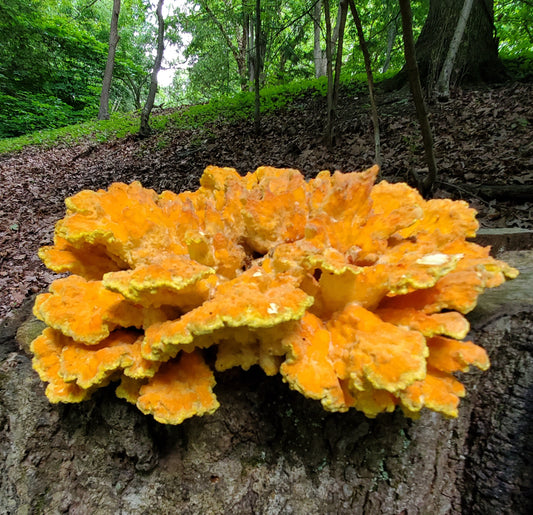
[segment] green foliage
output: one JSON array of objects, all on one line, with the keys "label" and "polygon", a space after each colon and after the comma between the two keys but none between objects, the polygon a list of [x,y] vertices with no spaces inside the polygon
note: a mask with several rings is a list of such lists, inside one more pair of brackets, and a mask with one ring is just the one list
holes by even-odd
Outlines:
[{"label": "green foliage", "polygon": [[533,81],[533,50],[528,53],[524,52],[522,55],[514,56],[504,56],[502,60],[509,74],[514,80],[523,81]]},{"label": "green foliage", "polygon": [[[195,9],[184,19],[184,29],[191,34],[192,40],[186,52],[191,66],[188,72],[188,79],[184,85],[183,76],[178,77],[182,103],[194,103],[205,102],[211,98],[236,93],[244,89],[251,89],[248,73],[249,52],[253,51],[253,40],[247,43],[246,36],[250,31],[250,18],[253,14],[253,3],[248,0],[197,0]],[[262,0],[262,29],[266,47],[264,69],[262,77],[264,86],[285,84],[298,80],[310,80],[315,76],[313,49],[313,16],[314,0]],[[403,56],[399,7],[396,0],[387,0],[383,2],[357,2],[375,72],[380,72],[387,60],[388,38],[390,31],[393,37],[387,66],[397,71],[403,66]],[[344,56],[344,74],[356,75],[365,69],[354,22],[350,13],[345,33]],[[428,10],[429,0],[413,3],[414,29],[416,34],[420,32]],[[336,17],[337,9],[332,1],[332,17]],[[322,19],[322,46],[324,46],[324,20]],[[239,66],[237,59],[244,61]]]},{"label": "green foliage", "polygon": [[0,137],[15,135],[44,127],[55,127],[94,115],[95,95],[101,81],[101,62],[105,62],[106,44],[95,37],[72,19],[76,3],[72,0],[59,3],[43,1],[5,0],[0,6],[0,37],[2,41],[0,48],[0,94],[3,100],[0,115],[2,126]]},{"label": "green foliage", "polygon": [[[1,0],[0,8],[0,138],[22,135],[30,131],[56,128],[90,120],[97,112],[102,76],[106,61],[112,0]],[[252,0],[190,0],[186,11],[169,12],[166,19],[166,46],[180,43],[180,31],[186,31],[192,39],[185,53],[189,67],[177,73],[173,86],[160,94],[158,101],[170,105],[204,104],[180,112],[183,122],[172,119],[173,124],[187,123],[192,127],[221,116],[236,119],[250,115],[253,105],[248,65],[249,55],[253,53],[255,4]],[[287,99],[310,87],[321,92],[326,82],[314,83],[313,22],[314,0],[262,0],[262,24],[265,58],[262,76],[262,112],[282,108]],[[140,109],[146,97],[153,60],[154,32],[153,6],[151,0],[122,0],[119,28],[120,33],[111,92],[111,111],[129,112]],[[495,0],[495,26],[502,58],[515,79],[530,80],[532,75],[533,13],[530,0]],[[357,2],[375,74],[387,66],[389,74],[399,70],[403,64],[399,10],[397,0]],[[342,77],[345,82],[364,80],[364,65],[353,20],[349,13],[345,36]],[[429,0],[412,2],[415,35],[420,32],[428,10]],[[167,117],[154,118],[154,124],[166,124]],[[333,19],[336,15],[338,2],[331,2]],[[279,85],[286,85],[287,89],[275,90]]]},{"label": "green foliage", "polygon": [[[125,111],[125,112],[140,109],[148,93],[151,70],[154,63],[153,51],[157,37],[156,28],[157,22],[154,15],[154,10],[149,0],[122,0],[122,4],[119,22],[119,33],[120,37],[117,48],[111,95],[111,101],[114,110]],[[166,36],[176,39],[175,31],[166,28]],[[108,38],[108,28],[106,33]]]},{"label": "green foliage", "polygon": [[72,106],[65,103],[59,98],[43,94],[25,92],[21,92],[16,97],[0,93],[0,138],[5,138],[17,134],[22,134],[47,128],[55,128],[80,122],[96,115],[96,111],[93,106],[88,106],[82,110],[74,110]]},{"label": "green foliage", "polygon": [[530,0],[494,0],[496,34],[499,41],[499,49],[500,55],[504,58],[513,58],[519,56],[530,55],[533,51],[533,8]]},{"label": "green foliage", "polygon": [[[172,123],[182,128],[198,128],[218,120],[229,122],[250,118],[254,111],[254,92],[244,91],[235,95],[218,97],[205,104],[194,105],[172,116]],[[262,89],[260,93],[261,101],[261,113],[266,114],[273,111],[286,108],[290,102],[296,101],[299,96],[310,93],[319,96],[325,96],[327,91],[327,78],[323,78],[292,82],[286,85],[272,86]]]},{"label": "green foliage", "polygon": [[19,137],[2,139],[0,141],[0,154],[21,151],[24,147],[31,146],[40,146],[45,148],[49,148],[56,145],[72,145],[78,143],[83,140],[98,143],[120,138],[136,133],[139,129],[139,120],[138,116],[131,114],[116,113],[112,115],[109,120],[95,120],[67,126],[56,129],[50,129],[42,130]]},{"label": "green foliage", "polygon": [[[89,2],[81,0],[3,0],[0,5],[0,90],[0,138],[21,135],[34,130],[58,127],[90,119],[98,110],[103,71],[106,64],[112,0]],[[149,0],[122,0],[120,20],[120,38],[115,63],[114,80],[111,93],[113,109],[128,111],[139,108],[145,96],[153,61],[151,54],[154,39],[153,28],[149,19],[151,11]],[[176,34],[169,30],[169,35],[176,39]]]},{"label": "green foliage", "polygon": [[[0,154],[14,152],[31,145],[46,147],[57,145],[73,145],[83,140],[91,142],[103,142],[136,134],[139,129],[139,113],[122,114],[114,113],[109,120],[91,121],[56,129],[42,130],[16,138],[8,138],[0,140]],[[169,131],[203,128],[209,130],[207,125],[214,122],[228,123],[251,118],[254,110],[254,94],[250,92],[242,92],[234,96],[219,97],[205,104],[194,105],[174,112],[152,115],[151,126],[154,131],[160,133],[159,147],[166,145],[165,134]],[[323,78],[303,81],[296,81],[286,85],[268,87],[261,90],[261,110],[264,115],[276,110],[285,109],[304,95],[313,95],[325,97],[327,92],[327,79]],[[366,76],[360,75],[360,81],[355,87],[362,90],[366,88]],[[341,79],[346,87],[355,88],[351,76],[348,81]]]}]

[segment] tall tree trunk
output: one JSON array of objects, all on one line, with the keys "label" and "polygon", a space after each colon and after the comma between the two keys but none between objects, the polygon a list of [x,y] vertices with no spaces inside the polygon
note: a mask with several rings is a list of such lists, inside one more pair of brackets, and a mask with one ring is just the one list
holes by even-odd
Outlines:
[{"label": "tall tree trunk", "polygon": [[115,59],[116,49],[119,40],[118,29],[118,23],[121,4],[121,0],[114,0],[113,3],[112,13],[110,27],[110,31],[108,55],[103,78],[98,116],[98,120],[109,119],[109,100]]},{"label": "tall tree trunk", "polygon": [[245,23],[247,26],[246,34],[247,38],[246,44],[247,56],[248,78],[248,89],[252,91],[255,80],[256,71],[255,54],[255,42],[256,44],[254,19],[251,13],[246,13],[244,19],[245,17]]},{"label": "tall tree trunk", "polygon": [[328,146],[332,146],[334,137],[333,136],[334,120],[335,116],[334,107],[334,92],[333,71],[332,58],[333,52],[332,35],[329,0],[323,0],[323,4],[325,17],[326,35],[326,58],[327,80],[327,117],[325,139]]},{"label": "tall tree trunk", "polygon": [[418,187],[424,195],[428,195],[431,191],[437,176],[437,169],[433,143],[433,139],[422,90],[415,49],[412,28],[412,14],[410,0],[399,0],[402,20],[403,37],[406,66],[414,102],[421,129],[426,159],[429,172],[425,180],[420,180],[414,171],[412,172],[418,183]]},{"label": "tall tree trunk", "polygon": [[314,27],[314,49],[313,56],[314,54],[315,77],[318,78],[327,75],[327,63],[326,52],[322,49],[321,42],[321,23],[320,23],[322,15],[322,0],[318,0],[315,4],[314,9],[313,21]]},{"label": "tall tree trunk", "polygon": [[470,15],[474,0],[465,0],[459,18],[452,40],[449,47],[447,55],[442,68],[436,85],[435,92],[439,100],[448,100],[449,98],[450,82],[452,70],[454,66],[459,48],[462,40],[466,25]]},{"label": "tall tree trunk", "polygon": [[158,86],[157,75],[161,68],[164,49],[164,37],[165,25],[162,13],[162,9],[164,0],[158,0],[156,12],[158,23],[157,51],[151,77],[150,88],[146,102],[141,112],[141,121],[139,133],[139,137],[147,137],[151,131],[149,123],[149,119],[153,106]]},{"label": "tall tree trunk", "polygon": [[381,167],[382,162],[381,155],[379,120],[376,102],[375,100],[373,74],[372,69],[370,56],[365,39],[361,21],[354,0],[349,0],[349,4],[356,26],[361,50],[363,54],[370,100],[373,126],[374,131],[375,153],[375,163]]},{"label": "tall tree trunk", "polygon": [[340,82],[342,67],[343,48],[345,27],[347,16],[348,4],[348,0],[340,0],[339,9],[337,20],[338,20],[337,27],[337,45],[335,65],[335,73],[333,95],[333,107],[332,111],[333,115],[333,131],[330,140],[331,145],[335,143],[335,122],[337,110],[340,86]]},{"label": "tall tree trunk", "polygon": [[334,35],[332,31],[330,13],[331,15],[329,0],[324,0],[324,12],[326,20],[326,45],[327,67],[328,86],[327,95],[327,120],[325,138],[329,147],[334,146],[335,142],[335,123],[342,64],[342,59],[344,32],[348,4],[348,0],[341,0],[339,7],[335,32],[338,41],[335,60],[335,70],[333,70],[333,55],[335,47]]},{"label": "tall tree trunk", "polygon": [[382,68],[382,73],[385,73],[389,68],[391,60],[392,51],[397,32],[397,19],[398,13],[390,22],[389,24],[387,42],[387,48],[386,52],[385,61]]},{"label": "tall tree trunk", "polygon": [[255,100],[254,117],[255,132],[258,137],[261,131],[261,126],[260,109],[261,105],[260,96],[260,78],[262,66],[261,65],[261,49],[262,45],[261,20],[261,0],[256,0],[256,13],[255,36],[255,57],[256,73],[254,79]]},{"label": "tall tree trunk", "polygon": [[[498,44],[495,36],[493,0],[475,0],[465,29],[463,41],[458,51],[451,80],[460,83],[493,82],[505,79],[506,71],[498,56]],[[427,91],[432,91],[443,66],[464,4],[464,0],[430,0],[428,15],[416,44],[416,51],[420,76],[422,84],[426,86]],[[390,89],[399,88],[405,83],[407,74],[405,67],[397,76],[389,80],[386,85]]]},{"label": "tall tree trunk", "polygon": [[200,4],[211,18],[221,33],[226,43],[236,62],[240,78],[241,88],[244,91],[247,87],[247,59],[249,34],[250,14],[244,9],[242,24],[242,36],[237,38],[237,44],[234,44],[230,35],[224,26],[217,17],[208,4],[207,0],[200,0]]},{"label": "tall tree trunk", "polygon": [[[474,4],[466,25],[463,42],[460,47],[455,60],[456,77],[462,81],[475,82],[500,80],[505,77],[505,70],[498,56],[498,48],[494,33],[494,13],[493,0],[476,0]],[[444,64],[465,0],[431,0],[427,18],[416,44],[416,50],[422,82],[427,84],[430,91],[438,76]]]},{"label": "tall tree trunk", "polygon": [[[322,31],[320,25],[323,0],[319,0],[315,3],[313,16],[314,22],[314,51],[315,77],[318,78],[323,76],[327,76],[327,64],[328,60],[327,53],[327,42],[326,45],[326,51],[322,50],[321,43],[321,35]],[[339,37],[341,22],[341,17],[342,13],[340,7],[338,8],[335,27],[332,28],[330,19],[326,22],[326,34],[329,29],[330,36],[325,38],[331,43],[331,52],[333,53]],[[328,4],[327,8],[331,15],[330,4]],[[324,4],[324,11],[326,10],[326,6]]]}]

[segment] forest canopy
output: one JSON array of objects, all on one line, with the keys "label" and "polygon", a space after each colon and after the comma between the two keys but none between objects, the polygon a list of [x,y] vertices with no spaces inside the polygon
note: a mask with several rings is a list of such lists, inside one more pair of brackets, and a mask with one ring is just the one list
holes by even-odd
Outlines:
[{"label": "forest canopy", "polygon": [[[213,98],[253,89],[256,78],[260,87],[284,85],[325,75],[327,25],[324,12],[328,6],[333,47],[339,39],[339,3],[328,0],[165,0],[165,48],[162,68],[172,81],[159,87],[156,105],[172,106],[206,102]],[[55,128],[96,118],[108,54],[112,0],[2,0],[0,7],[0,138],[11,137],[46,128]],[[156,2],[148,0],[122,0],[118,25],[118,42],[109,102],[109,112],[139,111],[147,97],[156,49],[157,31]],[[531,73],[533,54],[533,11],[530,0],[497,0],[492,3],[475,0],[472,17],[476,16],[476,4],[483,5],[486,25],[485,34],[494,44],[495,52],[506,65],[506,72],[519,79]],[[388,0],[383,2],[365,1],[356,2],[374,74],[389,77],[400,71],[404,65],[399,2]],[[413,30],[416,38],[431,20],[446,20],[452,32],[464,0],[428,1],[412,2]],[[364,78],[365,67],[354,20],[348,16],[342,36],[342,80],[350,82]],[[474,24],[466,29],[465,47],[474,48],[472,41],[479,39]],[[469,76],[462,64],[451,78],[455,82]],[[434,80],[439,66],[427,67],[425,80]],[[420,56],[434,55],[424,42],[419,40]],[[260,16],[260,33],[256,27],[258,12]],[[475,80],[490,80],[489,73]],[[450,44],[443,35],[442,46]],[[483,69],[494,66],[481,63]]]}]

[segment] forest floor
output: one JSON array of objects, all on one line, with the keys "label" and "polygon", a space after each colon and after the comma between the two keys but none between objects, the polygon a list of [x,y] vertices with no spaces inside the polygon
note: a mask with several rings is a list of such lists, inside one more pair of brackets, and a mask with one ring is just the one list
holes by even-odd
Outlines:
[{"label": "forest floor", "polygon": [[[167,127],[166,131],[143,140],[132,137],[101,144],[85,142],[74,146],[59,146],[49,149],[31,147],[15,154],[0,156],[1,203],[0,208],[0,319],[11,316],[26,298],[45,289],[58,276],[46,269],[37,256],[38,247],[52,243],[54,223],[64,216],[64,199],[83,189],[107,188],[110,183],[140,180],[143,185],[159,192],[165,189],[176,191],[196,190],[201,172],[209,164],[234,167],[243,174],[262,165],[298,168],[309,178],[322,169],[349,171],[361,170],[371,165],[374,157],[374,142],[367,95],[345,90],[339,101],[336,145],[330,149],[322,141],[326,118],[325,98],[305,95],[282,110],[262,118],[262,137],[255,137],[252,119],[230,124],[219,122],[208,124],[199,129],[183,131]],[[456,90],[451,101],[429,105],[430,119],[434,134],[439,173],[434,196],[467,200],[479,213],[481,227],[510,227],[533,228],[533,198],[519,198],[515,195],[499,200],[487,198],[480,190],[481,185],[533,185],[533,83],[513,83],[490,88]],[[391,182],[410,182],[412,169],[424,175],[424,157],[419,128],[408,91],[378,94],[383,162],[382,177]]]}]

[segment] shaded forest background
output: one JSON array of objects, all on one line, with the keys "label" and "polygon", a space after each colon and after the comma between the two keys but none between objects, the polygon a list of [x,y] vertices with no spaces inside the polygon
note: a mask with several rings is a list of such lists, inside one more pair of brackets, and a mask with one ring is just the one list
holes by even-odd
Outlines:
[{"label": "shaded forest background", "polygon": [[[94,119],[98,113],[105,70],[110,48],[115,45],[108,103],[110,113],[140,112],[147,99],[156,56],[159,26],[156,14],[157,3],[146,0],[31,0],[5,0],[0,7],[0,137],[5,138]],[[256,78],[261,88],[287,85],[326,76],[328,60],[333,67],[340,52],[339,80],[348,84],[365,79],[365,68],[360,38],[351,12],[346,18],[341,31],[341,9],[351,3],[320,0],[205,0],[191,1],[166,0],[162,5],[164,50],[155,105],[167,107],[204,103],[216,98],[232,96],[241,91],[253,91]],[[452,85],[468,82],[500,82],[512,78],[522,80],[532,77],[533,11],[530,0],[500,1],[475,0],[451,77]],[[415,38],[420,34],[416,49],[424,88],[429,94],[438,79],[464,0],[424,1],[412,3],[412,24]],[[398,2],[390,0],[383,2],[355,2],[372,71],[378,80],[394,77],[404,64],[400,7]],[[112,12],[118,13],[116,38],[110,38]]]}]

